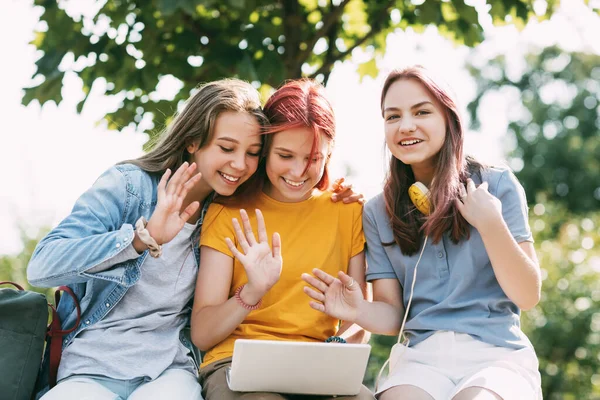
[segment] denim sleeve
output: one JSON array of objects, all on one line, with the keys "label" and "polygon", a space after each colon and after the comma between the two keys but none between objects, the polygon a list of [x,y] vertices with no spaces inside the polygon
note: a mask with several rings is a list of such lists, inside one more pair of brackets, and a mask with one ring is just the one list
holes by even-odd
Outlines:
[{"label": "denim sleeve", "polygon": [[[70,214],[44,238],[38,244],[27,267],[27,278],[33,286],[46,287],[86,282],[92,278],[104,279],[131,286],[140,274],[130,274],[127,267],[117,264],[125,261],[122,256],[116,257],[133,242],[134,232],[132,225],[122,223],[131,199],[127,189],[127,181],[122,172],[113,167],[104,173],[76,202]],[[101,264],[106,269],[93,274],[86,272]]]},{"label": "denim sleeve", "polygon": [[496,195],[502,204],[502,211],[503,217],[512,235],[518,243],[526,241],[534,242],[528,221],[528,209],[525,192],[522,186],[512,172],[505,170],[500,177],[496,191]]},{"label": "denim sleeve", "polygon": [[378,231],[377,224],[377,220],[375,216],[376,212],[384,212],[376,207],[379,205],[372,200],[365,206],[363,214],[363,228],[366,240],[366,255],[367,265],[366,280],[371,281],[379,279],[397,279],[392,265],[381,242],[381,238]]}]

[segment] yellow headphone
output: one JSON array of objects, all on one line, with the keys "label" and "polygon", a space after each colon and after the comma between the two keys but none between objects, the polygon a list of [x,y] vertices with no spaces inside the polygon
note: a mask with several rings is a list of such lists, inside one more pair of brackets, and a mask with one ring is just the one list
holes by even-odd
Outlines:
[{"label": "yellow headphone", "polygon": [[413,203],[418,210],[425,215],[429,215],[430,211],[429,190],[423,183],[417,181],[409,187],[408,192],[410,198]]}]

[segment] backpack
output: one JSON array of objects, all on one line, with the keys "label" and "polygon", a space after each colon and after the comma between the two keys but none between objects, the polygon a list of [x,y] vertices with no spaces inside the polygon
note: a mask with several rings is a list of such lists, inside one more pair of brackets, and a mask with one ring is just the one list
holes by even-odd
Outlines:
[{"label": "backpack", "polygon": [[[18,289],[0,288],[0,355],[0,392],[5,400],[31,400],[43,355],[45,342],[49,349],[49,358],[50,364],[49,377],[50,387],[55,386],[58,367],[62,350],[62,337],[76,329],[80,321],[80,308],[77,300],[71,289],[65,286],[59,287],[55,293],[55,305],[49,304],[43,294],[25,290],[20,285],[10,282],[0,282],[0,285],[11,284]],[[55,308],[58,304],[62,290],[74,298],[77,309],[77,321],[74,327],[68,330],[63,330]],[[49,306],[52,311],[52,321],[48,326]]]}]

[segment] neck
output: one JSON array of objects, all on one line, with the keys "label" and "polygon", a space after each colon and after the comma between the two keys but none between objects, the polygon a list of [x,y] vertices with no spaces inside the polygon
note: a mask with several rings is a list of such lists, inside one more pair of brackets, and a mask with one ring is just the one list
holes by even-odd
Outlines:
[{"label": "neck", "polygon": [[434,175],[434,166],[424,167],[419,167],[411,166],[413,173],[415,177],[415,180],[422,183],[429,188],[433,179]]},{"label": "neck", "polygon": [[195,201],[198,201],[200,204],[197,211],[192,215],[188,221],[190,223],[194,223],[198,220],[203,204],[206,199],[213,191],[212,187],[211,187],[202,180],[199,181],[188,193],[184,199],[181,206],[180,211],[183,211],[190,204]]}]

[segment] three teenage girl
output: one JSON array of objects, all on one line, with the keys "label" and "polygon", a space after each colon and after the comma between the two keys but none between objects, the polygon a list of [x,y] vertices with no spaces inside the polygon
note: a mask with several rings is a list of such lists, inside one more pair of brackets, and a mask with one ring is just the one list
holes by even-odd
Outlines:
[{"label": "three teenage girl", "polygon": [[[509,170],[484,166],[463,155],[464,132],[455,102],[449,93],[422,68],[413,67],[391,73],[385,82],[381,98],[381,110],[384,121],[386,144],[392,155],[383,192],[368,202],[364,210],[363,223],[367,244],[367,280],[373,284],[373,302],[366,301],[347,275],[341,272],[336,275],[316,269],[313,276],[304,274],[303,279],[312,286],[306,290],[312,299],[311,306],[333,317],[353,322],[374,333],[396,335],[403,327],[408,341],[392,347],[389,375],[377,391],[378,399],[455,399],[541,399],[538,363],[533,347],[520,328],[520,310],[533,308],[540,299],[541,282],[540,271],[528,222],[528,211],[523,188]],[[409,198],[409,187],[417,182],[417,186],[428,188],[429,205],[421,213]]]}]

